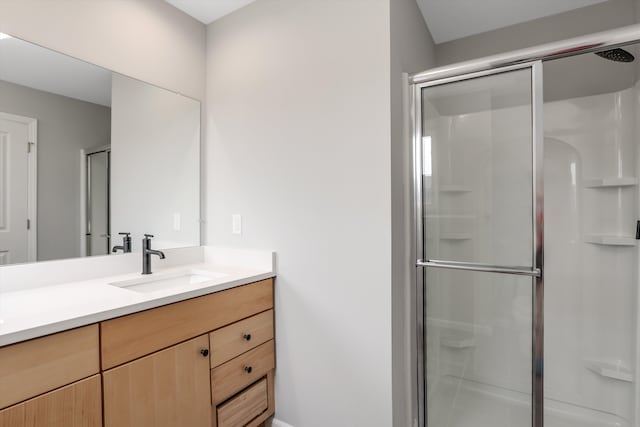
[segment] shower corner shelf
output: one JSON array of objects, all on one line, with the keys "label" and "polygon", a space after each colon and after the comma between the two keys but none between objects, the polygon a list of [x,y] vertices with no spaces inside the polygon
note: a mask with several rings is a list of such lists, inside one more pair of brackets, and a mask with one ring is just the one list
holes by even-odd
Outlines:
[{"label": "shower corner shelf", "polygon": [[598,188],[617,187],[621,187],[634,186],[638,185],[638,178],[632,177],[601,177],[603,178],[589,179],[584,180],[584,186],[587,188]]},{"label": "shower corner shelf", "polygon": [[475,338],[471,337],[457,337],[443,336],[440,340],[441,346],[453,349],[463,349],[468,348],[475,347]]},{"label": "shower corner shelf", "polygon": [[467,193],[472,191],[472,187],[456,184],[445,184],[440,186],[439,191],[442,193]]},{"label": "shower corner shelf", "polygon": [[628,382],[633,382],[634,378],[633,373],[627,368],[619,364],[593,360],[585,360],[585,367],[591,371],[603,377],[610,378],[616,380]]},{"label": "shower corner shelf", "polygon": [[603,235],[593,234],[585,236],[585,242],[595,244],[601,245],[620,246],[636,246],[636,240],[634,236],[612,235]]},{"label": "shower corner shelf", "polygon": [[469,233],[441,233],[440,240],[460,241],[464,240],[468,240],[472,239],[472,235]]}]

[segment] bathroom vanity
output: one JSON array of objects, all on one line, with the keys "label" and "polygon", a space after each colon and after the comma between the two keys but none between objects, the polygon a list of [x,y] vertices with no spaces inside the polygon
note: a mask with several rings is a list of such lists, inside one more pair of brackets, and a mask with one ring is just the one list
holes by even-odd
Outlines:
[{"label": "bathroom vanity", "polygon": [[[154,279],[142,278],[136,273],[79,282],[86,287],[112,286],[128,295],[118,303],[117,298],[103,298],[103,302],[75,302],[95,311],[79,315],[70,310],[60,313],[57,323],[50,321],[55,309],[50,310],[48,323],[32,319],[30,324],[0,305],[0,343],[13,342],[0,347],[0,427],[94,427],[259,426],[274,413],[275,338],[274,333],[274,272],[267,262],[242,269],[239,257],[207,253],[206,247],[175,251],[174,258],[188,258],[204,251],[196,262],[163,268],[161,261],[154,262]],[[0,301],[19,297],[24,291],[0,292]],[[45,292],[58,284],[28,289],[31,298],[40,291]],[[61,331],[43,336],[37,336],[53,327]],[[66,263],[89,263],[93,260],[73,260]],[[133,255],[118,257],[125,263]],[[195,276],[209,278],[198,282]],[[184,284],[179,279],[189,276]]]},{"label": "bathroom vanity", "polygon": [[[0,32],[0,175],[9,184],[0,197],[0,427],[217,427],[258,426],[274,413],[274,255],[270,252],[228,250],[201,246],[201,106],[198,100],[50,50]],[[27,79],[24,68],[32,71]]]}]

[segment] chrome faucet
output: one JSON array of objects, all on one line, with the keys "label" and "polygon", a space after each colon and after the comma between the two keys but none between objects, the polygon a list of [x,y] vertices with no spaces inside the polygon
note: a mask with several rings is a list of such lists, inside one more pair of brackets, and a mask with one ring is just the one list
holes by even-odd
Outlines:
[{"label": "chrome faucet", "polygon": [[120,246],[114,246],[112,250],[115,254],[118,250],[122,250],[123,253],[131,253],[131,239],[130,234],[132,233],[124,232],[120,232],[122,233],[118,233],[118,234],[123,236],[123,244]]},{"label": "chrome faucet", "polygon": [[150,248],[151,240],[154,236],[149,234],[145,234],[142,243],[143,269],[142,274],[145,275],[152,274],[151,267],[151,255],[157,255],[161,259],[165,258],[164,252],[157,250],[153,250]]}]

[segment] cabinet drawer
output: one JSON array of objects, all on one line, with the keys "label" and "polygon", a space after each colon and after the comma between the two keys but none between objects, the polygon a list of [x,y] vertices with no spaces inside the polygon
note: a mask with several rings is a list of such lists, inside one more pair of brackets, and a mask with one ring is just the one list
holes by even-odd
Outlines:
[{"label": "cabinet drawer", "polygon": [[249,422],[264,412],[268,409],[267,379],[262,379],[252,386],[234,398],[217,408],[217,413],[218,427],[243,427]]},{"label": "cabinet drawer", "polygon": [[99,369],[99,340],[97,324],[15,344],[0,348],[0,409],[34,397],[98,373]]},{"label": "cabinet drawer", "polygon": [[267,372],[275,368],[274,341],[271,340],[219,366],[211,371],[212,400],[214,405],[221,402],[267,374]]},{"label": "cabinet drawer", "polygon": [[273,279],[269,279],[204,296],[107,321],[101,323],[102,359],[102,366],[104,370],[111,368],[168,347],[178,342],[187,340],[264,311],[273,308]]},{"label": "cabinet drawer", "polygon": [[216,367],[225,362],[257,346],[274,338],[273,315],[273,310],[267,311],[225,327],[215,331],[210,334],[211,351],[211,366]]},{"label": "cabinet drawer", "polygon": [[95,375],[91,377],[10,407],[0,411],[0,427],[102,427],[101,386],[100,375]]}]

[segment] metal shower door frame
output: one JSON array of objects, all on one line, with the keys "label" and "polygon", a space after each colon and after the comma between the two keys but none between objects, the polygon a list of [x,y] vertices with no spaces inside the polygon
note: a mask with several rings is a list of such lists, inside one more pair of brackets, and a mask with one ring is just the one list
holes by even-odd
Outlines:
[{"label": "metal shower door frame", "polygon": [[[494,68],[486,70],[434,79],[412,84],[410,90],[411,97],[413,101],[411,111],[413,126],[414,185],[416,257],[416,267],[444,268],[461,270],[532,276],[532,364],[531,368],[532,400],[532,427],[543,427],[544,397],[544,377],[543,373],[544,357],[544,246],[543,241],[544,231],[543,122],[542,60],[536,60],[531,62]],[[532,153],[532,267],[498,266],[470,263],[450,262],[438,260],[425,260],[424,245],[423,212],[424,206],[422,182],[422,139],[423,135],[422,92],[425,88],[506,73],[524,69],[531,69]],[[426,322],[425,299],[425,276],[424,269],[416,274],[416,299],[418,364],[417,369],[418,422],[420,427],[427,427],[427,402],[425,362],[426,351],[425,328]]]}]

